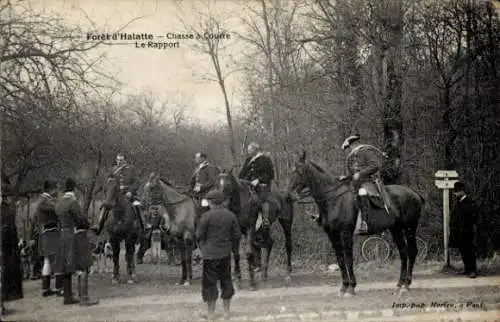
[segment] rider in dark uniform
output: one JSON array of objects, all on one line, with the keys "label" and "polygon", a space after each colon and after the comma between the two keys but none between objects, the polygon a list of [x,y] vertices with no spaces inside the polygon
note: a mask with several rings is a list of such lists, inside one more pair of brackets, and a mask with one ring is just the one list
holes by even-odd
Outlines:
[{"label": "rider in dark uniform", "polygon": [[[133,207],[137,216],[140,220],[141,228],[144,229],[143,221],[139,202],[137,199],[137,193],[140,184],[133,166],[127,163],[123,154],[119,153],[116,158],[116,164],[111,170],[109,177],[112,177],[118,180],[120,185],[120,191],[133,203]],[[99,234],[102,229],[106,216],[100,216],[97,231]],[[94,226],[93,229],[97,229]]]},{"label": "rider in dark uniform", "polygon": [[366,221],[371,211],[368,192],[362,187],[363,183],[370,182],[380,181],[380,170],[382,166],[383,152],[371,145],[359,144],[360,135],[354,135],[347,138],[342,145],[342,149],[349,149],[349,154],[347,158],[347,167],[349,172],[349,176],[344,176],[340,178],[343,179],[350,177],[353,181],[353,185],[358,194],[358,200],[362,216],[362,221],[358,231],[359,234],[368,234],[368,229]]},{"label": "rider in dark uniform", "polygon": [[47,296],[55,294],[62,296],[63,281],[61,275],[55,275],[56,291],[51,290],[50,283],[55,257],[59,249],[60,229],[58,219],[55,210],[56,200],[58,189],[56,180],[47,179],[44,183],[43,192],[40,197],[33,220],[34,229],[38,231],[38,251],[40,256],[43,257],[42,280],[42,292],[43,296]]},{"label": "rider in dark uniform", "polygon": [[218,173],[218,169],[207,160],[207,154],[200,152],[195,155],[195,159],[197,166],[191,178],[190,183],[190,189],[198,202],[197,221],[198,221],[201,214],[209,209],[207,202],[203,200],[209,191],[210,191],[215,187]]},{"label": "rider in dark uniform", "polygon": [[249,155],[246,159],[238,178],[250,181],[252,186],[255,188],[260,198],[262,209],[262,217],[263,221],[262,224],[264,228],[268,228],[270,226],[269,215],[269,207],[268,196],[271,190],[271,183],[275,176],[274,167],[270,155],[261,151],[260,146],[256,143],[250,143],[247,150]]}]

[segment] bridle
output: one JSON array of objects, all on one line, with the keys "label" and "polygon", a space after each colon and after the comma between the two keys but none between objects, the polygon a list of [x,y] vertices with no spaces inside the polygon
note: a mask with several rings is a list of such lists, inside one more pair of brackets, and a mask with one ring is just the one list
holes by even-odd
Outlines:
[{"label": "bridle", "polygon": [[[315,201],[317,202],[322,202],[330,200],[336,200],[346,193],[352,191],[349,189],[347,189],[343,191],[334,195],[335,196],[327,196],[318,200]],[[343,181],[337,180],[339,183],[330,189],[326,190],[328,191],[323,192],[324,195],[327,195],[332,192],[336,191],[340,188],[345,184]],[[305,193],[298,193],[299,197],[299,199],[294,201],[300,201],[308,197],[312,196],[312,193],[309,187],[309,190]],[[302,175],[298,175],[302,178],[305,177],[306,181],[310,181],[309,176],[306,169],[304,169],[304,174]],[[294,172],[298,173],[298,171],[294,169]]]}]

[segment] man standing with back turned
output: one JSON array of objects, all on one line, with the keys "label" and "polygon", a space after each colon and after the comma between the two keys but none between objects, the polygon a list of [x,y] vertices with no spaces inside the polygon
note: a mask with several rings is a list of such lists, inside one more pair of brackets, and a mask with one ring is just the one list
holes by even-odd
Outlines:
[{"label": "man standing with back turned", "polygon": [[461,275],[469,275],[470,278],[477,278],[477,266],[474,246],[475,232],[475,226],[478,221],[478,209],[475,203],[465,192],[465,185],[461,182],[456,182],[453,189],[453,195],[458,199],[452,211],[450,221],[450,235],[449,239],[450,243],[449,247],[455,247],[459,249],[464,265],[464,269]]},{"label": "man standing with back turned", "polygon": [[230,306],[230,301],[235,294],[231,276],[231,252],[233,243],[238,240],[241,236],[240,228],[235,215],[223,206],[224,196],[222,192],[217,190],[213,190],[207,194],[206,198],[211,209],[205,213],[201,218],[196,232],[196,236],[199,244],[203,259],[202,288],[202,295],[203,301],[207,303],[208,309],[208,319],[214,319],[216,303],[218,296],[217,282],[220,281],[221,293],[226,318],[229,318]]}]

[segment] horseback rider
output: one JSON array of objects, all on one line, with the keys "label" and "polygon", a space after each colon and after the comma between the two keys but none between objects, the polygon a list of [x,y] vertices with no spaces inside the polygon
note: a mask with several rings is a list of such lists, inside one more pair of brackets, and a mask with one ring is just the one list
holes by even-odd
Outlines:
[{"label": "horseback rider", "polygon": [[275,175],[273,163],[269,153],[262,151],[259,144],[252,142],[247,147],[248,156],[239,174],[239,178],[250,181],[252,186],[258,194],[260,199],[262,210],[262,224],[264,228],[270,227],[269,214],[269,205],[268,196],[271,190],[271,183]]},{"label": "horseback rider", "polygon": [[[135,171],[135,168],[126,161],[123,153],[118,153],[116,157],[116,165],[112,167],[110,172],[109,177],[114,178],[119,181],[120,189],[121,193],[125,194],[126,198],[131,202],[134,210],[139,219],[142,229],[144,229],[144,225],[141,213],[140,205],[141,205],[137,197],[137,192],[140,184]],[[99,220],[97,232],[100,232],[104,224],[105,218],[108,216],[101,216]],[[97,227],[93,227],[94,231]]]},{"label": "horseback rider", "polygon": [[195,156],[195,161],[197,165],[192,176],[190,180],[190,190],[193,194],[195,198],[198,203],[198,216],[208,210],[208,205],[206,200],[204,200],[206,194],[210,191],[215,187],[218,173],[218,169],[208,161],[206,154],[202,152],[198,152]]},{"label": "horseback rider", "polygon": [[348,176],[339,177],[340,181],[351,177],[354,188],[358,193],[358,203],[361,213],[361,223],[357,231],[360,235],[368,233],[367,218],[371,215],[370,198],[367,189],[362,186],[367,183],[375,183],[380,190],[380,172],[384,153],[372,145],[362,144],[359,142],[360,136],[356,134],[348,137],[342,144],[342,149],[345,150],[347,149],[349,153],[347,159],[347,167],[349,172]]}]

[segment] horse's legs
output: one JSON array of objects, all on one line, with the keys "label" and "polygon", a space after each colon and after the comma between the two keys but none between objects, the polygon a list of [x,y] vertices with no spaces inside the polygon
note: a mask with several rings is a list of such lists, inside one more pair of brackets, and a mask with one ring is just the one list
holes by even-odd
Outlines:
[{"label": "horse's legs", "polygon": [[139,237],[141,242],[140,245],[139,249],[137,253],[137,262],[138,264],[142,264],[143,262],[143,258],[145,253],[151,246],[151,238],[146,238],[149,236],[141,236],[143,237]]},{"label": "horse's legs", "polygon": [[120,240],[121,239],[116,236],[110,236],[110,243],[112,248],[113,256],[113,266],[114,264],[113,271],[113,277],[112,281],[113,283],[117,283],[119,278],[120,268],[119,264],[120,246]]},{"label": "horse's legs", "polygon": [[185,282],[187,278],[187,269],[186,264],[187,266],[186,259],[186,248],[185,241],[183,238],[178,240],[178,245],[180,253],[181,261],[181,279],[179,283],[178,281],[178,285],[183,285]]},{"label": "horse's legs", "polygon": [[340,296],[344,294],[349,285],[347,269],[341,243],[340,232],[338,231],[329,231],[328,236],[331,243],[332,247],[335,251],[336,259],[337,257],[337,263],[341,271],[342,285],[339,291]]},{"label": "horse's legs", "polygon": [[254,260],[255,262],[254,244],[253,246],[254,238],[254,233],[253,229],[249,229],[246,236],[247,240],[247,248],[246,252],[248,265],[249,277],[249,281],[251,290],[256,290],[257,288],[257,284],[255,278],[255,274],[254,269],[255,265]]},{"label": "horse's legs", "polygon": [[237,288],[241,288],[241,283],[242,275],[241,277],[240,257],[240,245],[241,239],[239,239],[233,243],[232,247],[232,251],[234,263],[234,279],[236,280],[236,284]]},{"label": "horse's legs", "polygon": [[400,290],[402,286],[406,288],[408,287],[407,283],[408,269],[407,271],[408,265],[408,253],[407,244],[402,231],[400,227],[393,227],[391,231],[394,241],[399,251],[401,264],[399,280],[397,286]]},{"label": "horse's legs", "polygon": [[283,220],[280,219],[280,224],[282,227],[284,232],[285,238],[285,245],[287,256],[287,274],[285,278],[285,283],[288,284],[291,282],[292,264],[292,252],[293,248],[292,237],[292,226],[290,222]]},{"label": "horse's legs", "polygon": [[134,260],[135,246],[137,239],[137,235],[132,235],[134,236],[129,236],[125,241],[126,258],[127,266],[127,272],[129,276],[128,283],[134,283],[135,281],[135,264]]},{"label": "horse's legs", "polygon": [[194,243],[192,237],[185,237],[184,241],[185,247],[185,251],[186,271],[186,280],[184,284],[185,286],[191,285],[192,277],[193,273],[192,268],[192,256],[194,248]]},{"label": "horse's legs", "polygon": [[349,283],[348,289],[346,294],[355,295],[355,288],[357,284],[354,272],[353,263],[353,236],[352,232],[348,230],[341,231],[342,247],[344,254],[345,262],[348,275]]},{"label": "horse's legs", "polygon": [[267,281],[268,277],[269,260],[271,251],[272,249],[273,241],[271,238],[270,233],[270,229],[268,228],[262,228],[263,247],[261,248],[262,252],[262,268],[263,274],[262,276],[264,281]]},{"label": "horse's legs", "polygon": [[406,282],[408,287],[411,285],[412,281],[413,270],[417,255],[418,255],[418,250],[416,242],[416,225],[413,227],[407,228],[406,233],[407,246],[408,254],[408,273]]}]

